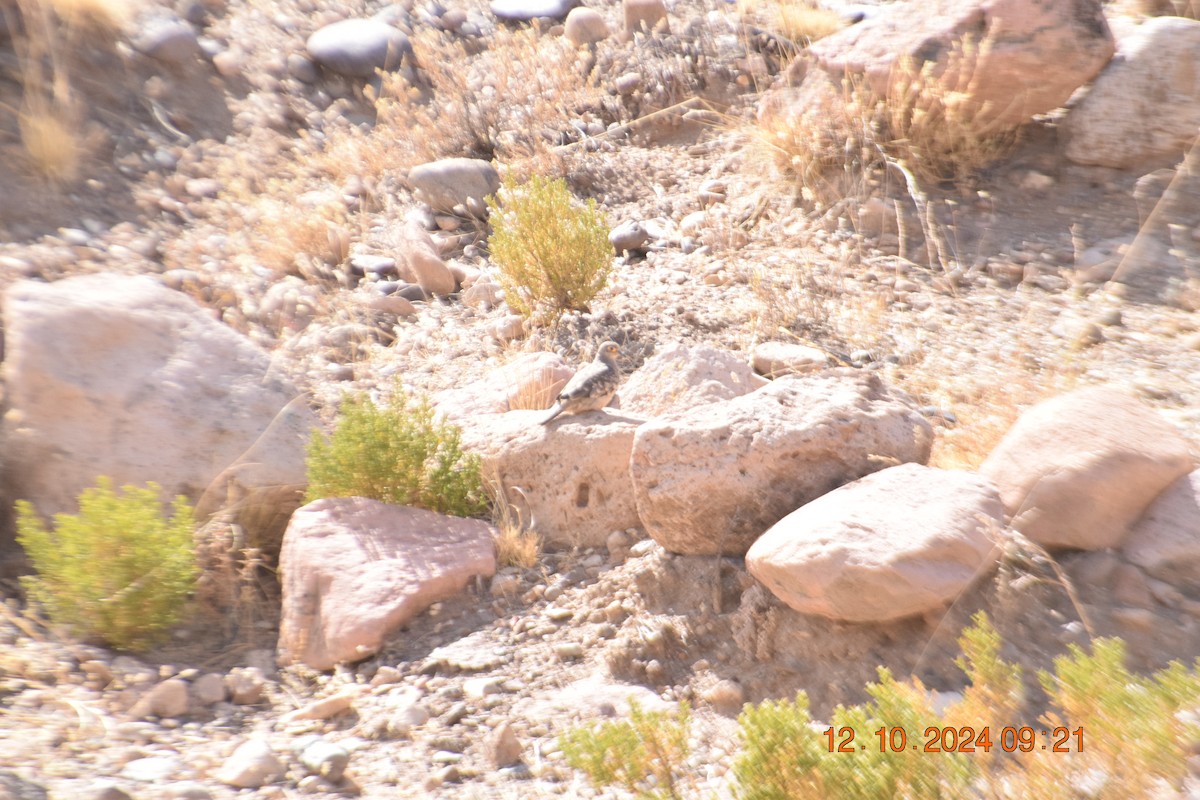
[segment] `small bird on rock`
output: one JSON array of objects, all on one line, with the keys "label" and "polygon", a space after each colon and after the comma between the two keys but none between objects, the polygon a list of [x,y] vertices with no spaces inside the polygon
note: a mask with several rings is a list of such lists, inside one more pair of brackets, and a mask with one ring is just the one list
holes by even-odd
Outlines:
[{"label": "small bird on rock", "polygon": [[593,362],[579,370],[564,387],[550,413],[540,424],[546,425],[562,413],[577,413],[602,409],[610,402],[619,385],[621,376],[616,360],[619,353],[618,345],[611,341],[605,341],[599,348]]}]

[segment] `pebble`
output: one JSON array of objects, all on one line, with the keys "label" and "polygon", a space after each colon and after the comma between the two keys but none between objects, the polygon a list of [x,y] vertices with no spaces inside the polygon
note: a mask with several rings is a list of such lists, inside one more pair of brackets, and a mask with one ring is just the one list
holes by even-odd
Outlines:
[{"label": "pebble", "polygon": [[[411,736],[413,730],[422,726],[429,720],[430,716],[429,712],[424,705],[418,702],[410,702],[397,707],[392,713],[387,723],[387,730],[389,734],[397,738],[407,738]],[[465,703],[459,703],[463,708],[464,716],[466,712]]]},{"label": "pebble", "polygon": [[555,643],[554,648],[555,655],[561,660],[571,660],[581,658],[584,654],[584,650],[581,644],[574,642]]},{"label": "pebble", "polygon": [[488,761],[495,770],[516,765],[521,761],[522,745],[513,727],[508,721],[504,721],[494,729],[488,739],[487,746]]},{"label": "pebble", "polygon": [[116,784],[111,782],[104,782],[91,787],[82,794],[82,800],[132,800],[132,796]]},{"label": "pebble", "polygon": [[495,597],[514,597],[519,593],[521,586],[521,579],[519,575],[513,574],[501,574],[495,576],[491,582],[490,593]]},{"label": "pebble", "polygon": [[181,759],[175,756],[152,756],[128,761],[120,771],[120,777],[136,781],[154,783],[169,780],[179,772],[183,765]]},{"label": "pebble", "polygon": [[636,72],[628,72],[617,77],[614,82],[614,86],[618,93],[622,95],[631,95],[641,84],[643,79],[641,74]]},{"label": "pebble", "polygon": [[225,761],[217,772],[215,777],[222,783],[239,788],[258,788],[282,778],[285,772],[284,767],[267,742],[260,738],[252,738],[242,743]]},{"label": "pebble", "polygon": [[306,42],[307,53],[315,62],[334,72],[351,77],[372,78],[378,68],[387,71],[398,68],[405,56],[411,55],[412,48],[408,38],[402,31],[382,21],[371,19],[347,19],[324,26],[313,33]]},{"label": "pebble", "polygon": [[503,679],[499,677],[480,677],[466,680],[463,684],[462,690],[465,697],[472,699],[480,699],[486,696],[500,693],[502,690]]},{"label": "pebble", "polygon": [[650,238],[649,232],[636,220],[626,220],[612,230],[609,235],[609,240],[618,255],[637,250],[643,247]]},{"label": "pebble", "polygon": [[746,701],[745,688],[739,683],[730,679],[723,679],[699,693],[703,700],[711,705],[720,713],[738,713]]},{"label": "pebble", "polygon": [[497,18],[505,21],[520,22],[526,22],[541,18],[560,20],[564,19],[573,8],[578,4],[578,0],[491,0],[490,9]]},{"label": "pebble", "polygon": [[334,783],[340,782],[349,763],[350,755],[345,748],[320,736],[310,736],[297,741],[295,748],[300,762],[310,774],[322,777]]},{"label": "pebble", "polygon": [[192,782],[180,782],[173,784],[167,788],[167,797],[171,800],[212,800],[212,796],[208,789],[198,783]]},{"label": "pebble", "polygon": [[284,723],[305,720],[325,720],[336,716],[348,710],[356,699],[360,697],[363,691],[363,687],[356,685],[341,690],[329,696],[311,702],[282,716],[279,720]]},{"label": "pebble", "polygon": [[262,670],[256,667],[234,668],[225,678],[225,682],[230,694],[231,702],[238,705],[250,705],[258,703],[262,698],[265,686],[265,678]]},{"label": "pebble", "polygon": [[609,27],[603,16],[593,9],[581,6],[572,9],[567,15],[564,27],[564,37],[573,44],[577,46],[584,46],[594,44],[608,38],[610,31]]},{"label": "pebble", "polygon": [[223,676],[215,673],[208,673],[198,677],[190,686],[190,693],[192,698],[199,707],[210,706],[226,700],[228,696],[227,690]]},{"label": "pebble", "polygon": [[181,66],[198,58],[201,53],[199,39],[193,27],[183,20],[172,16],[156,16],[142,22],[129,42],[133,48],[144,55],[167,64]]},{"label": "pebble", "polygon": [[188,693],[188,683],[175,677],[161,682],[155,686],[144,696],[137,703],[130,712],[131,716],[138,718],[153,716],[166,718],[182,716],[187,713],[189,702]]},{"label": "pebble", "polygon": [[623,0],[622,5],[625,32],[628,36],[642,29],[649,31],[667,29],[667,10],[664,0]]}]

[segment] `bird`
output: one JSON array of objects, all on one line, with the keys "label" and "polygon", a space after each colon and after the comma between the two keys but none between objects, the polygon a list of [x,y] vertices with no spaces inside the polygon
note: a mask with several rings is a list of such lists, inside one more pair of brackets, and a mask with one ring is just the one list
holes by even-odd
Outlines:
[{"label": "bird", "polygon": [[550,413],[540,424],[546,425],[562,413],[577,413],[602,409],[609,403],[619,386],[621,375],[616,359],[619,353],[619,347],[615,342],[605,341],[599,348],[593,361],[581,369],[570,379],[556,399],[555,405],[550,409]]}]

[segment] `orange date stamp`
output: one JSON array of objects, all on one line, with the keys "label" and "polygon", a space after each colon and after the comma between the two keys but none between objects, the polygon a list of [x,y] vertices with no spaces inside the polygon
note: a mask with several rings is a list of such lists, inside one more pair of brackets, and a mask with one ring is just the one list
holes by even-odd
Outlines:
[{"label": "orange date stamp", "polygon": [[911,737],[904,727],[881,727],[867,740],[871,744],[857,743],[855,730],[847,726],[837,727],[831,726],[823,732],[829,752],[850,753],[865,751],[870,747],[878,752],[898,752],[909,750],[930,753],[989,753],[995,748],[1005,753],[1043,751],[1057,753],[1083,752],[1084,746],[1084,731],[1081,726],[1073,730],[1066,727],[1039,729],[1028,726],[1008,726],[994,731],[989,727],[952,727],[930,726],[925,728],[920,738]]}]

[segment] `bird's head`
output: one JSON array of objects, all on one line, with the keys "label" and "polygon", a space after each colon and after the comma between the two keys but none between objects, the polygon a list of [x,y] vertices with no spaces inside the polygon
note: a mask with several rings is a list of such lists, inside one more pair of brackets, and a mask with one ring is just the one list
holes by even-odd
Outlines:
[{"label": "bird's head", "polygon": [[607,341],[599,346],[597,353],[597,358],[607,361],[615,361],[619,354],[619,347],[615,342]]}]

